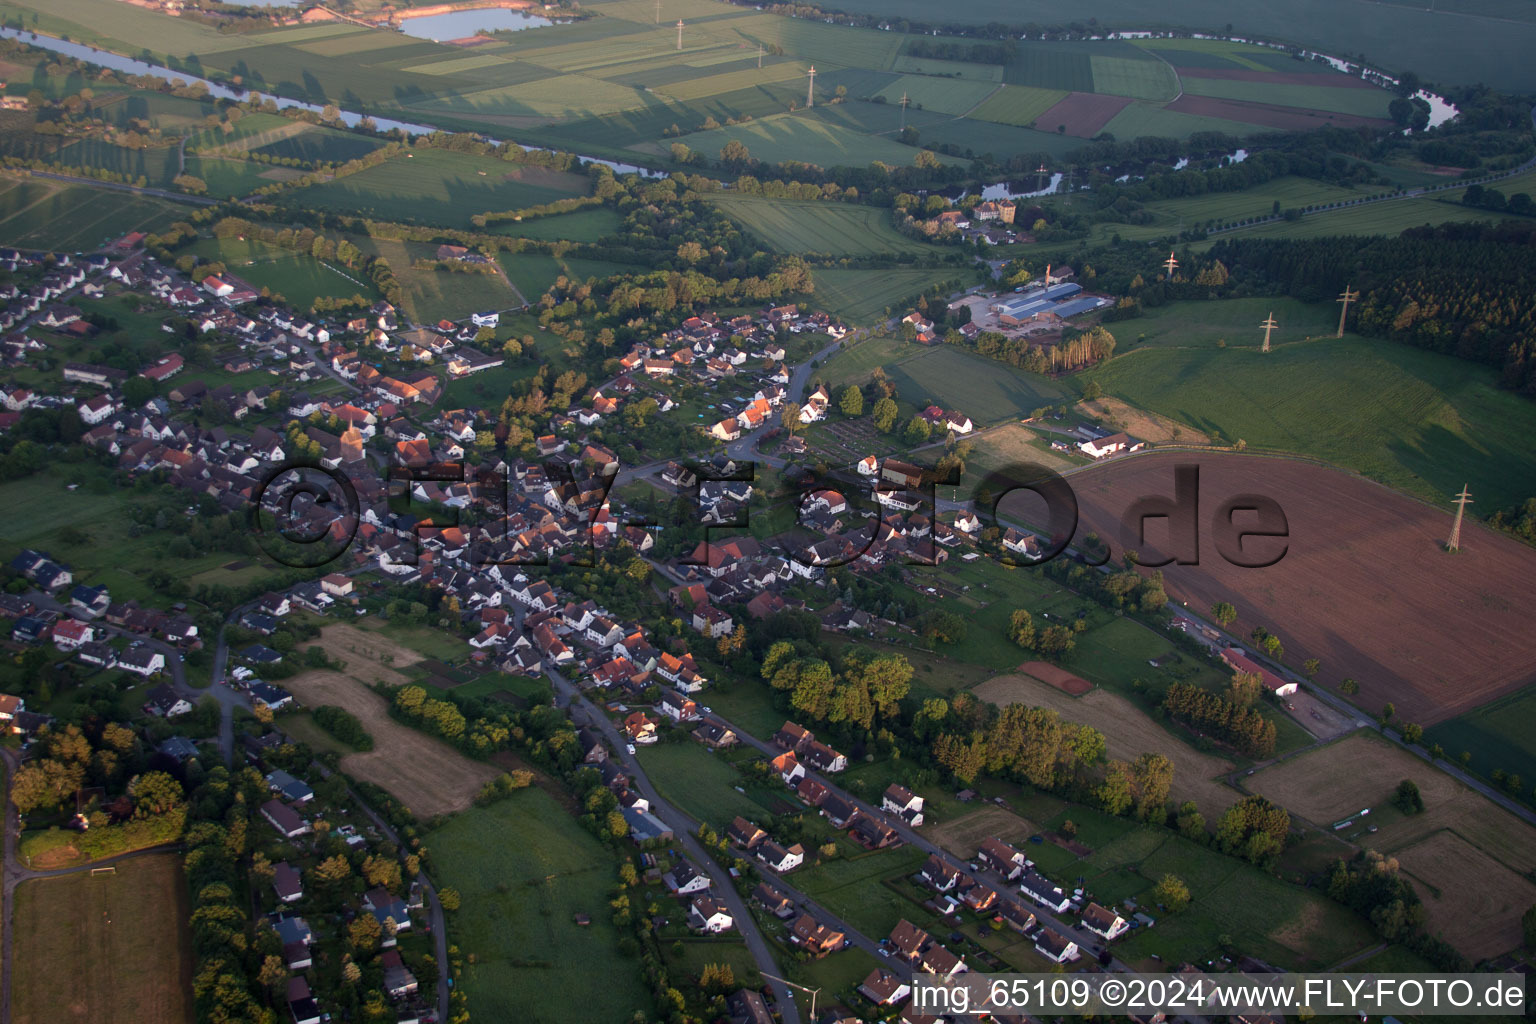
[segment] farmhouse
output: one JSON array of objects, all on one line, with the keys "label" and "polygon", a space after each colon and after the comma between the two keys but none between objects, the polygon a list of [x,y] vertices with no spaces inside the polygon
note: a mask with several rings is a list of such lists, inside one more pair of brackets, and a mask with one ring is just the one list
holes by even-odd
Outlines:
[{"label": "farmhouse", "polygon": [[1222,661],[1236,672],[1248,674],[1258,675],[1266,689],[1281,697],[1289,696],[1297,692],[1298,684],[1293,681],[1287,681],[1250,659],[1242,649],[1228,646],[1221,654]]}]

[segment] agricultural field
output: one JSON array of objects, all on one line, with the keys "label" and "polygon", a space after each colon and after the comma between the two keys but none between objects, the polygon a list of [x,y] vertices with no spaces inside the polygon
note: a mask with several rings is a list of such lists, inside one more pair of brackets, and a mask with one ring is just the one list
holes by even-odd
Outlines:
[{"label": "agricultural field", "polygon": [[0,236],[7,244],[27,248],[92,251],[132,231],[156,232],[189,215],[193,208],[165,200],[86,186],[38,179],[24,179],[0,175]]},{"label": "agricultural field", "polygon": [[1079,698],[1025,675],[1012,674],[997,677],[973,689],[977,697],[999,706],[1017,703],[1056,710],[1067,720],[1091,726],[1105,735],[1109,757],[1130,761],[1145,753],[1160,753],[1176,765],[1170,795],[1177,804],[1193,799],[1209,821],[1215,821],[1240,795],[1223,781],[1235,766],[1231,761],[1200,752],[1184,742],[1126,698],[1099,688]]},{"label": "agricultural field", "polygon": [[189,1024],[194,1020],[192,996],[192,949],[187,927],[188,901],[179,852],[164,852],[126,859],[101,874],[87,871],[23,882],[17,889],[7,940],[15,947],[10,1011],[16,1024],[55,1024],[62,1021],[83,1024],[139,1024],[146,1021]]},{"label": "agricultural field", "polygon": [[[1190,330],[1195,338],[1227,338],[1228,348],[1164,348],[1157,343],[1135,348],[1082,376],[1082,384],[1096,379],[1105,393],[1233,443],[1319,458],[1444,507],[1465,482],[1490,509],[1513,506],[1531,496],[1525,483],[1536,475],[1536,456],[1515,439],[1536,426],[1536,405],[1496,386],[1493,370],[1388,341],[1370,341],[1352,336],[1303,341],[1294,338],[1324,333],[1335,310],[1322,306],[1313,316],[1281,321],[1272,352],[1264,355],[1251,345],[1262,333],[1236,319],[1270,307],[1267,301],[1245,300],[1237,312],[1225,311],[1225,303],[1208,303],[1210,311],[1189,309]],[[1178,318],[1169,318],[1168,341],[1179,341]],[[1215,329],[1198,326],[1208,315]]]},{"label": "agricultural field", "polygon": [[566,240],[582,242],[594,242],[614,233],[620,228],[622,221],[618,214],[611,209],[596,207],[558,215],[533,218],[518,222],[504,222],[489,226],[494,233],[541,240]]},{"label": "agricultural field", "polygon": [[999,362],[948,346],[931,347],[885,370],[903,402],[920,409],[935,403],[947,409],[960,409],[980,425],[1029,416],[1034,409],[1059,403],[1062,395],[1057,384],[1045,378],[1018,371]]},{"label": "agricultural field", "polygon": [[1041,115],[1065,98],[1067,94],[1063,91],[1014,85],[1005,85],[969,113],[975,119],[1022,127],[1031,127]]},{"label": "agricultural field", "polygon": [[426,243],[404,242],[390,239],[357,237],[352,240],[363,252],[382,256],[388,261],[405,292],[404,306],[414,321],[431,324],[442,318],[461,319],[474,310],[507,308],[521,304],[522,300],[501,274],[480,274],[414,269],[414,259],[434,258],[436,246]]},{"label": "agricultural field", "polygon": [[[1152,201],[1142,207],[1154,217],[1149,224],[1135,224],[1107,221],[1094,225],[1093,232],[1094,241],[1107,244],[1115,234],[1126,240],[1141,240],[1169,236],[1199,225],[1214,225],[1273,215],[1276,202],[1282,211],[1306,206],[1359,199],[1383,191],[1375,187],[1355,189],[1314,180],[1287,176],[1239,192],[1214,194],[1192,198]],[[1349,215],[1345,210],[1313,215],[1318,220]],[[1303,222],[1282,222],[1293,227]],[[1070,198],[1063,205],[1076,205]]]},{"label": "agricultural field", "polygon": [[813,270],[812,277],[815,288],[814,305],[857,326],[867,326],[900,310],[901,306],[938,282],[953,279],[956,268],[913,269],[909,268],[881,269],[843,269],[818,267]]},{"label": "agricultural field", "polygon": [[1428,741],[1441,744],[1452,757],[1460,756],[1463,751],[1471,753],[1470,768],[1486,777],[1496,769],[1527,779],[1536,780],[1536,753],[1531,750],[1530,738],[1536,726],[1536,691],[1526,689],[1508,697],[1492,702],[1459,717],[1442,723],[1427,731]]},{"label": "agricultural field", "polygon": [[1116,355],[1140,351],[1145,348],[1165,349],[1259,349],[1262,344],[1261,322],[1272,313],[1280,325],[1273,339],[1277,347],[1283,339],[1310,339],[1329,338],[1337,331],[1338,304],[1310,303],[1282,296],[1239,298],[1216,301],[1175,302],[1145,310],[1141,317],[1106,326],[1117,337]]},{"label": "agricultural field", "polygon": [[[1536,11],[1504,0],[1462,0],[1454,15],[1415,4],[1372,4],[1341,14],[1337,5],[1324,0],[1303,0],[1277,7],[1250,0],[1179,0],[1161,17],[1184,28],[1217,31],[1234,22],[1238,30],[1340,53],[1365,53],[1398,68],[1411,67],[1432,80],[1468,82],[1485,81],[1495,88],[1525,90],[1536,88],[1536,78],[1521,58],[1536,49]],[[1062,9],[1043,0],[979,0],[944,12],[944,20],[970,24],[1053,24],[1061,20]],[[1095,18],[1109,25],[1139,25],[1147,22],[1147,7],[1132,0],[1094,0],[1071,11],[1076,20]],[[839,10],[924,21],[934,18],[932,6],[919,0],[839,0]],[[1202,40],[1134,40],[1136,44],[1164,50],[1170,43],[1188,45],[1220,55],[1238,48],[1233,44]],[[1265,55],[1291,60],[1273,49]]]},{"label": "agricultural field", "polygon": [[[572,994],[579,992],[584,1009],[593,1019],[620,1020],[651,1003],[636,961],[619,950],[619,932],[611,922],[607,894],[618,878],[616,856],[577,823],[570,811],[539,787],[528,787],[491,806],[465,811],[426,837],[432,851],[435,879],[461,893],[462,907],[450,920],[454,943],[474,956],[459,982],[467,997],[470,1011],[477,1019],[498,1020],[514,1019],[551,1024],[568,1021]],[[592,923],[580,927],[574,920],[576,914],[588,914]],[[590,984],[595,971],[602,985]]]},{"label": "agricultural field", "polygon": [[588,193],[590,187],[585,177],[446,150],[423,149],[394,157],[381,164],[333,180],[283,194],[283,201],[313,209],[348,213],[385,220],[470,227],[470,219],[477,213],[521,208]]},{"label": "agricultural field", "polygon": [[472,761],[444,742],[394,720],[389,714],[387,701],[368,687],[377,680],[396,686],[408,680],[396,670],[420,659],[391,641],[347,627],[328,626],[324,629],[320,643],[331,657],[346,662],[346,671],[308,670],[283,682],[307,707],[331,703],[355,714],[375,740],[374,751],[348,754],[340,760],[343,771],[383,787],[423,819],[465,810],[482,785],[498,774],[492,766]]},{"label": "agricultural field", "polygon": [[775,250],[792,253],[824,253],[836,256],[881,255],[897,252],[937,252],[936,248],[898,234],[890,225],[890,211],[867,206],[817,201],[803,201],[720,195],[710,200],[736,222]]},{"label": "agricultural field", "polygon": [[[759,118],[748,123],[698,132],[684,137],[683,142],[712,161],[728,142],[740,141],[754,159],[771,162],[798,161],[823,167],[844,166],[864,167],[877,160],[894,166],[910,165],[919,150],[885,137],[866,135],[830,122],[806,112]],[[658,144],[633,148],[643,153],[666,148]],[[939,157],[941,162],[948,162],[950,158]]]},{"label": "agricultural field", "polygon": [[306,253],[299,253],[255,240],[232,237],[228,238],[201,238],[185,250],[210,261],[223,262],[230,273],[245,280],[258,289],[265,288],[286,299],[289,304],[301,309],[309,308],[319,298],[362,296],[370,302],[378,297],[376,289],[364,279],[336,264],[318,260]]},{"label": "agricultural field", "polygon": [[[1536,636],[1524,626],[1521,607],[1508,596],[1525,592],[1536,565],[1536,552],[1511,538],[1467,523],[1460,554],[1448,558],[1440,549],[1452,521],[1449,513],[1357,476],[1296,459],[1224,453],[1188,452],[1117,460],[1070,476],[1082,513],[1081,529],[1095,530],[1119,552],[1125,548],[1120,520],[1133,501],[1147,495],[1168,493],[1175,464],[1193,464],[1199,467],[1204,504],[1243,494],[1263,493],[1281,505],[1289,531],[1285,541],[1250,541],[1249,557],[1273,558],[1284,544],[1283,558],[1266,568],[1242,568],[1217,555],[1211,535],[1203,536],[1200,565],[1169,565],[1162,569],[1170,596],[1200,609],[1229,600],[1240,613],[1233,631],[1241,637],[1260,624],[1281,634],[1288,664],[1297,665],[1314,656],[1323,664],[1318,684],[1332,689],[1346,676],[1359,681],[1358,706],[1373,712],[1392,701],[1402,720],[1431,726],[1526,686],[1536,668]],[[1158,557],[1161,535],[1154,526],[1145,542],[1131,541],[1146,558]],[[1392,566],[1392,585],[1384,584],[1383,566]],[[1464,452],[1459,460],[1464,470],[1476,456]]]},{"label": "agricultural field", "polygon": [[[1524,878],[1536,865],[1536,830],[1416,756],[1376,736],[1360,733],[1263,770],[1245,780],[1246,787],[1286,807],[1325,831],[1344,819],[1360,820],[1360,812],[1368,807],[1379,831],[1355,840],[1397,858],[1424,897],[1432,931],[1438,931],[1470,957],[1479,958],[1505,952],[1520,944],[1520,917],[1536,899],[1536,886]],[[1399,781],[1408,778],[1418,785],[1426,807],[1421,814],[1405,817],[1388,803]]]},{"label": "agricultural field", "polygon": [[1417,197],[1389,200],[1309,214],[1296,221],[1279,221],[1234,229],[1231,234],[1239,237],[1300,239],[1341,235],[1396,235],[1409,228],[1448,223],[1495,222],[1503,219],[1502,215],[1435,198]]}]

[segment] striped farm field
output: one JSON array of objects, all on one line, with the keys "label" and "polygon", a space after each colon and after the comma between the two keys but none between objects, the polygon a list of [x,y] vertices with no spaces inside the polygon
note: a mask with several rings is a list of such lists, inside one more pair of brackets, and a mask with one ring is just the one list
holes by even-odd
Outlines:
[{"label": "striped farm field", "polygon": [[954,274],[954,268],[932,269],[818,269],[812,271],[815,288],[815,305],[856,325],[867,325],[924,291],[936,282]]},{"label": "striped farm field", "polygon": [[1056,48],[1044,48],[1036,46],[1022,51],[1004,70],[1004,81],[1011,84],[1069,91],[1090,92],[1094,89],[1091,58],[1087,53]]},{"label": "striped farm field", "polygon": [[1068,96],[1065,91],[1016,85],[1005,85],[1000,92],[994,94],[968,114],[972,118],[1021,127],[1030,127],[1043,113]]},{"label": "striped farm field", "polygon": [[915,57],[903,55],[897,58],[892,70],[901,73],[954,77],[1001,83],[1003,79],[1003,69],[1001,65],[977,64],[967,62]]},{"label": "striped farm field", "polygon": [[[877,160],[892,165],[910,165],[916,157],[918,150],[888,138],[865,135],[815,117],[813,111],[764,117],[748,123],[690,134],[683,140],[695,151],[711,156],[718,153],[729,141],[739,140],[747,147],[752,157],[770,162],[801,161],[822,167],[845,166],[864,167]],[[951,159],[940,155],[941,163]]]},{"label": "striped farm field", "polygon": [[1174,99],[1179,94],[1179,77],[1171,66],[1160,60],[1134,60],[1117,57],[1096,55],[1091,58],[1094,87],[1095,92],[1153,101]]},{"label": "striped farm field", "polygon": [[653,89],[652,91],[676,100],[687,101],[707,98],[729,92],[771,84],[804,79],[806,74],[797,64],[788,62],[768,65],[761,69],[751,68],[726,72],[713,75],[696,76]]},{"label": "striped farm field", "polygon": [[1221,40],[1182,38],[1161,38],[1157,39],[1133,40],[1135,45],[1163,57],[1176,66],[1182,66],[1187,60],[1194,67],[1204,66],[1197,58],[1203,56],[1213,57],[1229,66],[1233,65],[1257,71],[1270,70],[1257,58],[1271,52],[1261,47]]},{"label": "striped farm field", "polygon": [[899,103],[901,97],[905,94],[910,102],[924,109],[959,115],[964,114],[984,101],[1000,87],[996,83],[936,78],[917,75],[904,75],[877,93],[889,103]]},{"label": "striped farm field", "polygon": [[[1385,89],[1350,87],[1333,88],[1326,84],[1333,76],[1316,85],[1234,80],[1192,76],[1183,79],[1183,87],[1186,94],[1297,108],[1310,111],[1328,111],[1372,118],[1386,118],[1388,104],[1393,97]],[[1349,81],[1341,76],[1337,76],[1340,81]]]},{"label": "striped farm field", "polygon": [[932,252],[933,248],[898,234],[889,222],[890,212],[872,207],[825,202],[770,199],[757,197],[716,195],[709,197],[722,211],[769,246],[780,251],[799,253],[813,252],[837,255],[869,255],[894,252]]},{"label": "striped farm field", "polygon": [[422,63],[403,69],[409,72],[431,75],[448,75],[510,63],[506,57],[493,53],[482,53],[446,60]]},{"label": "striped farm field", "polygon": [[1252,123],[1171,110],[1148,103],[1134,102],[1122,109],[1102,130],[1120,139],[1133,138],[1141,136],[1186,137],[1196,132],[1222,132],[1240,137],[1253,134],[1261,130]]}]

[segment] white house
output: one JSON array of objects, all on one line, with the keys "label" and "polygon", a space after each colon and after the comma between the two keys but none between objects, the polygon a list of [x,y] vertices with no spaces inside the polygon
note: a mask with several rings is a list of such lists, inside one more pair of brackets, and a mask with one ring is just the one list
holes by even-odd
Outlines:
[{"label": "white house", "polygon": [[1094,459],[1099,459],[1115,453],[1140,450],[1144,446],[1144,442],[1132,439],[1124,433],[1116,433],[1106,437],[1080,442],[1077,446],[1083,453]]},{"label": "white house", "polygon": [[471,315],[471,321],[474,326],[478,328],[491,327],[493,328],[499,326],[499,313],[495,311],[488,311],[486,312],[478,312]]},{"label": "white house", "polygon": [[1082,912],[1081,918],[1083,927],[1099,935],[1107,941],[1117,938],[1129,929],[1129,924],[1125,919],[1112,911],[1105,908],[1095,902],[1088,905]]},{"label": "white house", "polygon": [[911,826],[918,826],[924,823],[924,799],[903,786],[894,783],[887,788],[882,797],[882,809],[896,815]]},{"label": "white house", "polygon": [[1030,870],[1024,873],[1019,882],[1021,893],[1032,899],[1039,905],[1058,913],[1064,913],[1070,904],[1070,899],[1062,889],[1034,871]]},{"label": "white house", "polygon": [[790,871],[802,865],[804,861],[804,848],[799,842],[786,848],[770,839],[761,845],[757,852],[757,857],[773,870],[781,873]]},{"label": "white house", "polygon": [[695,868],[688,861],[681,861],[662,877],[662,881],[672,893],[679,895],[697,894],[706,891],[711,887],[711,881],[708,875]]},{"label": "white house", "polygon": [[1043,927],[1036,933],[1035,950],[1058,964],[1063,964],[1078,958],[1079,950],[1075,942],[1047,927]]},{"label": "white house", "polygon": [[692,928],[714,934],[718,934],[731,930],[734,925],[734,920],[723,903],[709,896],[698,896],[691,902],[689,913],[689,923]]}]

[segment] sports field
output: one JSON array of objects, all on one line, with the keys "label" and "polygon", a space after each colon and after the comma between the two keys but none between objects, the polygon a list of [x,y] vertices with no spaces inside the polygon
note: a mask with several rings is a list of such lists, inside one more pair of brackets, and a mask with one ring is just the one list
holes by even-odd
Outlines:
[{"label": "sports field", "polygon": [[187,927],[188,901],[180,854],[170,851],[126,859],[99,875],[87,870],[64,876],[26,881],[17,890],[9,941],[15,950],[10,1011],[15,1024],[141,1024],[148,1021],[188,1024],[195,1018],[192,1001],[192,951]]},{"label": "sports field", "polygon": [[[1253,348],[1136,349],[1078,378],[1098,381],[1106,393],[1234,442],[1324,459],[1442,506],[1465,482],[1490,508],[1509,507],[1531,497],[1526,481],[1536,478],[1536,455],[1520,439],[1536,428],[1536,404],[1497,387],[1492,370],[1442,355],[1388,342],[1355,338],[1295,341],[1292,331],[1313,330],[1333,312],[1326,309],[1312,322],[1294,327],[1282,319],[1274,350],[1266,356]],[[1219,326],[1214,334],[1248,345],[1259,334],[1255,327]],[[1199,324],[1203,311],[1194,309],[1190,323]],[[1266,304],[1248,302],[1245,315]],[[1195,328],[1208,340],[1210,328]]]},{"label": "sports field", "polygon": [[895,252],[936,252],[934,247],[899,235],[890,224],[890,211],[873,207],[818,201],[800,201],[741,196],[715,196],[710,199],[730,217],[773,249],[795,254],[822,253],[839,256],[852,255],[877,255]]},{"label": "sports field", "polygon": [[353,214],[384,220],[468,227],[473,214],[527,207],[588,193],[590,185],[582,176],[444,150],[424,149],[397,155],[377,166],[283,195],[283,201],[304,207]]},{"label": "sports field", "polygon": [[25,248],[93,251],[131,231],[155,232],[192,213],[192,207],[160,199],[80,185],[0,175],[0,237],[9,245]]},{"label": "sports field", "polygon": [[[463,905],[449,920],[453,943],[474,956],[463,974],[454,980],[467,996],[469,1012],[481,1020],[513,1020],[558,1024],[569,1021],[573,1000],[580,1000],[583,1015],[595,1020],[621,1020],[652,1003],[637,962],[619,950],[620,931],[611,923],[610,890],[616,884],[618,864],[615,854],[579,825],[569,810],[536,785],[488,807],[468,809],[428,836],[437,884],[458,889]],[[592,923],[577,926],[575,915],[586,914]]]}]

